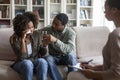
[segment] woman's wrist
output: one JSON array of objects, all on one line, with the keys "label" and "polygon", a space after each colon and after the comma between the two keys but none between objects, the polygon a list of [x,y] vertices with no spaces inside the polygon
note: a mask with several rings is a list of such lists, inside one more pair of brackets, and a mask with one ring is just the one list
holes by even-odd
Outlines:
[{"label": "woman's wrist", "polygon": [[25,39],[21,39],[21,42],[24,43],[25,43]]}]

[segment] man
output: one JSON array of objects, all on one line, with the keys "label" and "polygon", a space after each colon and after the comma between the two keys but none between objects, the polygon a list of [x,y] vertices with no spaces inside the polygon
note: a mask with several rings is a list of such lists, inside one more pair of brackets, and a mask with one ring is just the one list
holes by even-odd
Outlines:
[{"label": "man", "polygon": [[[61,76],[58,70],[56,65],[67,65],[65,66],[72,65],[76,65],[77,61],[76,59],[76,55],[74,51],[75,49],[75,39],[76,35],[74,31],[69,27],[67,27],[68,20],[68,16],[67,15],[63,13],[60,13],[56,15],[53,21],[51,26],[48,26],[40,30],[41,31],[43,31],[48,32],[46,33],[48,34],[43,36],[43,41],[41,41],[45,44],[48,44],[49,54],[49,56],[46,56],[45,59],[47,60],[49,68],[48,67],[49,71],[49,72],[52,78],[52,80],[62,80],[61,77]],[[76,69],[68,67],[68,72],[73,71],[77,70]]]}]

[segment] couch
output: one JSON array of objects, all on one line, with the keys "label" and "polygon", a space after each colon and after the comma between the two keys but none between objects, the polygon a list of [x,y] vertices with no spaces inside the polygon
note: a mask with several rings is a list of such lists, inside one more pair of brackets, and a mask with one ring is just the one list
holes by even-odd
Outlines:
[{"label": "couch", "polygon": [[[90,60],[93,59],[93,61],[89,63],[89,64],[93,66],[98,65],[102,65],[103,63],[102,50],[108,39],[108,36],[110,32],[108,28],[106,27],[87,27],[78,29],[76,26],[74,29],[76,31],[77,35],[76,44],[77,42],[76,46],[76,50],[78,59],[78,62],[85,62]],[[90,80],[92,79],[88,79],[82,74],[78,71],[76,72],[70,72],[67,76],[67,80]]]},{"label": "couch", "polygon": [[[101,64],[102,64],[102,49],[105,44],[106,43],[109,32],[108,28],[106,27],[73,27],[73,31],[74,29],[77,35],[76,40],[76,55],[78,59],[78,62],[84,61],[88,61],[90,59],[95,59],[90,63],[94,65]],[[13,32],[14,31],[10,28],[1,28],[0,31],[0,80],[21,80],[21,76],[10,67],[10,66],[14,61],[16,58],[9,43],[9,38],[10,36]],[[67,71],[66,66],[58,66],[60,72],[64,80],[66,79],[68,74],[67,75]],[[35,77],[32,79],[35,80]],[[48,79],[50,80],[50,78]],[[75,80],[74,78],[73,80]]]}]

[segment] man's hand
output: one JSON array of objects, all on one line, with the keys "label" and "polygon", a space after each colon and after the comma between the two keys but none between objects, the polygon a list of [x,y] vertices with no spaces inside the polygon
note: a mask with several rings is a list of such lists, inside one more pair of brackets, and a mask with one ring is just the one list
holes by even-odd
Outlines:
[{"label": "man's hand", "polygon": [[50,35],[50,42],[53,43],[57,41],[57,38],[53,37],[55,36]]},{"label": "man's hand", "polygon": [[46,34],[48,35],[43,35],[43,43],[48,44],[53,43],[57,41],[57,38],[56,38],[50,34]]}]

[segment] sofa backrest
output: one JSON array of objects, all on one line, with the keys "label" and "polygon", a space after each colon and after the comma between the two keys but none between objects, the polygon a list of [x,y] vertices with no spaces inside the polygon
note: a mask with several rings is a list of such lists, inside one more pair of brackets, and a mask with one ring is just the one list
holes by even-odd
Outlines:
[{"label": "sofa backrest", "polygon": [[9,37],[13,34],[13,30],[10,28],[1,28],[0,31],[0,60],[14,60],[15,58],[15,54],[14,54],[9,42]]},{"label": "sofa backrest", "polygon": [[75,31],[77,35],[76,40],[76,47],[77,57],[80,58],[86,57],[97,56],[102,55],[102,50],[108,38],[109,33],[109,29],[106,27],[73,27],[73,28]]},{"label": "sofa backrest", "polygon": [[[73,28],[75,31],[77,35],[76,40],[76,50],[78,58],[85,57],[94,56],[101,55],[103,46],[104,46],[108,38],[109,31],[107,27],[73,27]],[[1,28],[0,31],[0,60],[15,60],[15,58],[16,58],[14,53],[11,47],[9,42],[9,38],[13,33],[13,29],[9,28]]]}]

